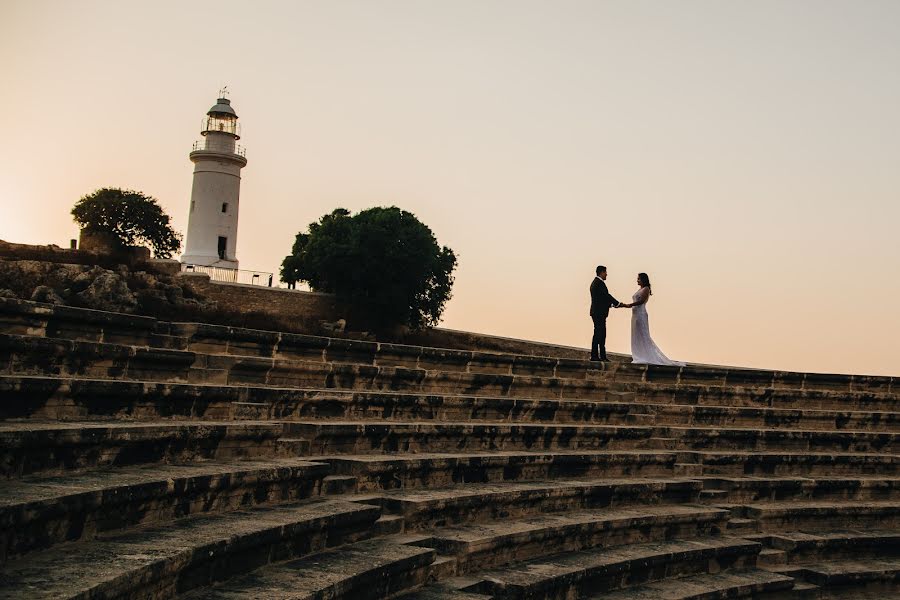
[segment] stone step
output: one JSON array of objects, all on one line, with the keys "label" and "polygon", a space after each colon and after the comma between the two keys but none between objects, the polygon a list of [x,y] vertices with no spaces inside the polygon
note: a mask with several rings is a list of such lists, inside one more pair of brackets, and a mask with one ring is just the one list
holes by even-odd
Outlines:
[{"label": "stone step", "polygon": [[445,582],[441,582],[428,585],[417,591],[402,595],[397,597],[397,600],[490,600],[493,596],[461,591],[461,590],[449,585]]},{"label": "stone step", "polygon": [[409,392],[339,390],[335,389],[284,389],[272,394],[267,388],[250,388],[248,393],[261,398],[269,398],[272,403],[272,417],[286,420],[321,419],[354,420],[379,419],[391,421],[428,420],[449,421],[460,420],[513,422],[652,425],[656,420],[647,410],[646,406],[622,400],[622,394],[609,392],[600,400],[591,401],[550,398],[525,398],[494,396],[479,396],[450,393],[432,394]]},{"label": "stone step", "polygon": [[[652,411],[675,401],[667,391],[657,398],[657,390],[617,391],[609,387],[592,389],[588,398],[561,398],[552,386],[543,391],[539,385],[526,397],[518,397],[508,389],[504,394],[466,393],[463,385],[441,392],[329,389],[324,377],[309,383],[320,387],[288,388],[272,385],[222,385],[135,381],[85,378],[83,374],[76,377],[46,376],[0,376],[0,419],[33,419],[142,418],[175,417],[217,419],[247,418],[245,412],[234,407],[251,407],[260,412],[267,403],[270,417],[287,420],[309,418],[339,419],[442,420],[476,420],[643,425],[666,424],[666,418],[652,415]],[[896,431],[894,412],[871,413],[871,423],[844,421],[838,412],[830,411],[836,429],[843,430],[855,422],[868,431]],[[782,418],[778,413],[795,413],[795,410],[765,409],[767,417],[754,424],[758,428],[778,429],[797,428],[788,417]],[[686,413],[699,407],[679,403],[674,409]],[[824,430],[826,421],[814,422],[810,430]],[[741,410],[733,407],[715,406],[709,408],[721,411]],[[729,396],[718,395],[709,401],[728,402]],[[697,401],[692,396],[683,401]]]},{"label": "stone step", "polygon": [[0,371],[8,374],[35,375],[73,375],[137,379],[169,378],[186,380],[189,372],[198,357],[195,353],[136,345],[131,345],[89,341],[75,341],[63,339],[0,333]]},{"label": "stone step", "polygon": [[872,502],[842,502],[838,501],[804,502],[791,502],[765,503],[738,506],[733,510],[746,518],[758,522],[762,532],[802,530],[806,532],[819,530],[876,527],[881,529],[900,528],[900,504],[896,501]]},{"label": "stone step", "polygon": [[855,559],[866,557],[893,557],[900,556],[900,531],[872,527],[864,529],[834,530],[813,532],[797,531],[783,531],[760,534],[751,537],[773,550],[784,554],[784,562],[793,565],[801,565],[806,563],[848,558]]},{"label": "stone step", "polygon": [[794,578],[758,569],[740,569],[711,574],[707,573],[685,577],[667,579],[649,584],[632,587],[614,592],[587,596],[586,600],[721,600],[735,598],[757,598],[762,595],[794,588]]},{"label": "stone step", "polygon": [[454,371],[450,362],[440,362],[427,368],[377,365],[368,363],[343,363],[326,360],[297,360],[202,353],[176,350],[0,334],[0,371],[6,375],[120,379],[124,380],[288,387],[412,391],[437,394],[452,393],[528,398],[547,398],[549,394],[558,399],[602,400],[609,391],[631,393],[652,404],[700,404],[720,406],[760,406],[774,408],[811,408],[865,411],[880,410],[892,412],[897,410],[897,394],[892,392],[813,389],[757,389],[723,383],[715,388],[677,380],[652,380],[622,375],[638,367],[627,365],[613,367],[619,375],[590,376],[583,365],[575,372],[556,371],[553,375],[535,376],[515,373],[511,367],[503,374],[473,363],[461,371]]},{"label": "stone step", "polygon": [[798,573],[803,579],[824,589],[862,586],[873,583],[889,583],[894,585],[896,591],[900,591],[900,558],[893,557],[889,558],[868,558],[863,561],[855,561],[851,559],[823,562],[812,565],[804,565]]},{"label": "stone step", "polygon": [[367,540],[305,558],[265,567],[247,576],[232,579],[212,588],[196,590],[180,597],[186,600],[202,600],[252,598],[279,600],[373,600],[383,598],[424,583],[429,567],[435,558],[435,552],[431,549],[395,544],[382,540]]},{"label": "stone step", "polygon": [[647,447],[662,450],[674,450],[679,448],[679,441],[673,437],[652,437],[647,440]]},{"label": "stone step", "polygon": [[352,476],[334,475],[327,475],[322,480],[322,494],[335,495],[351,494],[356,491],[357,483],[357,478]]},{"label": "stone step", "polygon": [[646,404],[646,410],[654,416],[658,424],[687,425],[705,427],[762,427],[771,429],[792,428],[819,430],[896,431],[900,430],[900,413],[887,411],[828,410],[812,408],[772,408],[733,406],[695,406],[680,404]]},{"label": "stone step", "polygon": [[59,307],[3,298],[0,302],[0,328],[6,332],[23,335],[57,337],[65,339],[123,342],[138,346],[154,345],[206,353],[248,356],[361,363],[372,365],[414,367],[425,369],[454,368],[461,371],[481,369],[485,372],[517,374],[532,376],[599,376],[628,381],[676,382],[703,386],[731,386],[757,388],[890,392],[894,381],[891,377],[776,372],[772,371],[692,365],[682,368],[648,366],[617,362],[598,366],[581,360],[484,352],[475,352],[330,338],[193,323],[167,323],[150,318],[67,307]]},{"label": "stone step", "polygon": [[55,473],[109,466],[189,462],[193,460],[271,457],[275,453],[276,440],[283,435],[284,427],[279,422],[227,421],[208,421],[42,422],[29,421],[25,422],[0,422],[0,478],[10,478],[39,473]]},{"label": "stone step", "polygon": [[[861,476],[891,476],[900,473],[900,455],[881,452],[877,453],[853,452],[834,452],[758,451],[752,452],[730,451],[694,451],[689,453],[692,461],[701,464],[703,473],[707,477],[724,476],[836,476],[840,475]],[[685,461],[687,457],[679,455],[679,460]]]},{"label": "stone step", "polygon": [[729,535],[738,536],[758,532],[759,528],[759,522],[753,519],[741,518],[732,518],[727,521],[726,529]]},{"label": "stone step", "polygon": [[25,553],[66,541],[75,541],[137,525],[169,522],[176,518],[202,513],[217,513],[260,505],[294,501],[327,492],[330,468],[327,464],[295,459],[272,459],[265,461],[204,461],[187,465],[156,465],[136,467],[110,467],[86,473],[47,477],[33,476],[5,482],[0,488],[0,563]]},{"label": "stone step", "polygon": [[428,530],[446,525],[511,519],[542,514],[636,504],[688,503],[696,499],[702,483],[693,480],[659,479],[589,479],[585,480],[560,480],[516,483],[473,483],[440,489],[416,489],[391,491],[363,496],[362,502],[379,505],[388,513],[401,515],[406,519],[406,531]]},{"label": "stone step", "polygon": [[293,437],[279,437],[276,441],[275,455],[283,457],[293,457],[310,455],[311,447],[311,443],[308,439]]},{"label": "stone step", "polygon": [[889,432],[857,431],[829,431],[817,430],[753,428],[716,428],[660,426],[655,428],[656,436],[674,439],[674,449],[685,450],[755,450],[764,451],[773,449],[803,451],[870,452],[891,453],[894,445],[900,438],[900,434]]},{"label": "stone step", "polygon": [[727,501],[728,497],[728,492],[724,490],[712,489],[703,489],[699,494],[699,501],[705,504],[713,504],[720,502]]},{"label": "stone step", "polygon": [[233,418],[235,405],[268,405],[271,417],[282,420],[305,419],[381,419],[402,421],[411,419],[527,421],[548,422],[645,424],[654,420],[644,406],[629,401],[634,394],[605,393],[602,399],[592,401],[449,394],[432,394],[386,391],[360,391],[323,388],[288,388],[269,386],[241,386],[147,382],[61,377],[0,376],[0,415],[4,418],[48,418],[61,419],[153,417]]},{"label": "stone step", "polygon": [[589,594],[608,593],[626,587],[632,582],[648,582],[678,576],[683,576],[752,567],[761,548],[758,543],[732,538],[699,538],[599,548],[589,551],[575,552],[546,559],[529,561],[499,569],[488,570],[479,574],[481,581],[467,590],[491,594],[496,598],[536,598],[557,599],[583,597]]},{"label": "stone step", "polygon": [[757,560],[757,566],[763,568],[779,567],[787,564],[788,557],[786,551],[772,548],[765,548],[760,553]]},{"label": "stone step", "polygon": [[252,402],[231,402],[232,412],[232,418],[236,420],[264,420],[270,418],[270,404],[266,403]]},{"label": "stone step", "polygon": [[[314,421],[241,421],[219,422],[191,421],[55,423],[29,421],[0,423],[0,441],[4,442],[0,474],[9,477],[43,471],[84,468],[109,464],[135,464],[143,462],[174,462],[193,457],[201,458],[239,456],[334,454],[369,452],[393,452],[512,450],[654,449],[652,439],[658,428],[590,425],[550,425],[491,423],[409,423]],[[735,453],[704,453],[693,454],[693,461],[703,466],[682,469],[681,475],[719,474],[733,472],[754,473],[754,463],[768,460],[775,465],[763,465],[762,472],[778,472],[778,463],[799,456],[790,466],[792,472],[797,472],[797,462],[814,467],[821,455],[823,464],[849,461],[837,454]],[[755,432],[772,447],[784,440],[790,446],[793,440],[803,438],[808,445],[847,444],[833,437],[852,435],[821,432],[764,432]],[[863,459],[856,453],[856,463],[875,462],[878,473],[891,474],[895,455],[883,454]],[[855,434],[853,447],[880,446],[891,434]],[[747,430],[715,431],[717,440],[748,439]],[[699,440],[699,432],[689,433]],[[271,436],[281,432],[274,442]]]},{"label": "stone step", "polygon": [[10,375],[47,375],[151,381],[177,381],[198,383],[303,387],[328,387],[395,390],[402,389],[436,392],[462,392],[507,395],[515,388],[517,396],[530,397],[547,395],[541,388],[545,382],[556,382],[555,387],[568,381],[567,387],[580,391],[574,397],[583,396],[585,388],[601,391],[605,385],[598,380],[586,381],[583,368],[579,378],[549,376],[541,377],[513,374],[511,356],[503,372],[498,372],[482,360],[478,365],[470,353],[463,353],[470,366],[461,370],[452,370],[452,361],[440,361],[429,367],[376,366],[369,361],[342,363],[327,355],[324,360],[304,360],[203,353],[187,351],[13,335],[0,333],[0,372]]},{"label": "stone step", "polygon": [[691,463],[676,463],[674,466],[674,474],[681,477],[700,476],[703,474],[703,465]]},{"label": "stone step", "polygon": [[456,577],[455,575],[457,566],[455,557],[438,555],[431,567],[428,577],[428,581],[435,581],[452,579]]},{"label": "stone step", "polygon": [[[848,432],[757,430],[742,428],[722,430],[707,430],[695,428],[671,427],[656,427],[654,435],[647,443],[650,447],[671,448],[676,445],[686,450],[697,446],[710,447],[709,436],[713,438],[716,446],[739,448],[756,447],[781,447],[807,449],[812,450],[838,448],[844,451],[863,451],[869,449],[889,450],[895,434],[874,432]],[[129,391],[136,397],[149,395],[148,401],[155,406],[165,405],[168,412],[177,412],[172,406],[179,403],[176,396],[166,393],[160,398],[160,390],[154,389],[149,393],[145,386],[132,387]],[[191,415],[202,401],[194,394],[185,392],[179,396],[185,400],[183,405]],[[320,411],[334,402],[325,400],[329,392],[303,391],[316,396],[309,404],[318,404]],[[9,389],[21,394],[21,386],[11,385]],[[225,412],[231,414],[234,401],[230,401]],[[193,390],[203,390],[204,386],[191,386]],[[669,436],[663,443],[660,433]],[[478,399],[482,404],[488,404],[487,399]],[[58,388],[45,392],[52,395]],[[554,401],[542,401],[551,406]],[[227,389],[219,387],[216,391]],[[256,405],[261,403],[242,403]],[[477,399],[467,398],[470,402]],[[209,409],[208,401],[204,406]],[[378,421],[383,426],[385,421]],[[104,383],[94,381],[93,384]]]},{"label": "stone step", "polygon": [[730,429],[707,430],[691,428],[603,425],[515,423],[478,421],[448,422],[422,421],[416,422],[354,421],[292,421],[289,426],[299,436],[311,441],[313,454],[335,454],[367,452],[406,452],[505,449],[545,450],[566,449],[650,449],[691,451],[696,448],[730,450],[754,449],[853,452],[881,452],[890,453],[900,434],[871,432],[842,432]]},{"label": "stone step", "polygon": [[495,357],[474,358],[472,353],[462,353],[468,366],[456,370],[446,354],[454,351],[438,351],[437,363],[424,367],[377,365],[363,357],[344,363],[325,353],[324,360],[302,360],[199,352],[13,335],[0,333],[0,372],[10,375],[48,375],[152,381],[177,381],[198,383],[303,387],[333,387],[357,389],[413,390],[435,392],[460,392],[507,395],[515,389],[515,395],[525,397],[546,396],[546,389],[563,386],[579,392],[570,397],[583,397],[586,389],[601,390],[607,385],[604,377],[586,380],[586,363],[575,373],[537,377],[512,373],[513,357],[498,355],[505,366],[499,370],[494,368]]},{"label": "stone step", "polygon": [[863,423],[864,418],[845,419],[846,412],[810,410],[752,409],[638,403],[636,394],[607,391],[601,401],[388,392],[162,383],[69,378],[0,376],[0,414],[8,418],[55,418],[68,419],[128,417],[248,418],[261,415],[284,420],[311,418],[324,419],[383,419],[400,421],[414,419],[453,421],[460,420],[651,425],[666,425],[671,419],[651,412],[670,408],[677,414],[701,409],[722,412],[749,410],[767,415],[757,420],[758,429],[798,428],[805,421],[790,418],[796,413],[828,415],[827,419],[805,419],[815,425],[811,430],[824,430],[833,420],[835,430],[850,429],[856,423],[868,430],[895,431],[896,413],[852,413],[871,416],[870,423]]},{"label": "stone step", "polygon": [[[826,597],[823,593],[823,590],[818,586],[795,579],[795,583],[791,594],[783,596],[792,600],[824,600]],[[854,593],[851,597],[847,597],[843,600],[884,600],[884,596],[880,594],[876,596],[869,597]],[[827,597],[835,600],[840,596],[833,596],[829,595]],[[776,597],[771,600],[783,600]]]},{"label": "stone step", "polygon": [[[80,422],[0,422],[0,440],[3,446],[0,474],[6,477],[112,465],[182,462],[192,459],[306,455],[310,453],[409,452],[470,449],[477,453],[492,450],[572,451],[591,452],[604,448],[628,450],[639,449],[653,432],[651,428],[595,426],[423,423],[381,423],[240,421],[218,422],[169,420],[153,422],[132,421]],[[891,454],[749,453],[681,452],[685,457],[702,465],[675,474],[692,476],[735,473],[778,472],[838,474],[843,473],[892,475],[897,457]],[[559,443],[570,447],[557,448]]]},{"label": "stone step", "polygon": [[455,423],[407,422],[293,421],[289,425],[292,431],[311,442],[311,454],[348,454],[390,452],[438,452],[500,450],[579,450],[654,448],[648,441],[653,434],[653,428],[639,427],[588,425],[483,423],[459,422]]},{"label": "stone step", "polygon": [[139,529],[131,532],[49,549],[6,564],[0,572],[0,599],[42,598],[69,599],[128,597],[168,597],[233,577],[273,562],[306,555],[358,539],[365,534],[379,516],[380,510],[376,507],[343,501],[315,499],[292,505],[181,519],[169,525]]},{"label": "stone step", "polygon": [[399,515],[382,515],[373,526],[370,532],[372,536],[383,536],[399,534],[403,533],[405,528],[405,518]]},{"label": "stone step", "polygon": [[108,420],[135,418],[149,419],[158,418],[233,419],[233,402],[261,402],[269,400],[261,391],[251,394],[247,388],[169,383],[36,376],[32,377],[0,376],[0,418],[7,420],[15,419]]},{"label": "stone step", "polygon": [[652,505],[621,507],[571,512],[440,528],[407,540],[414,545],[434,548],[442,554],[455,557],[457,574],[564,552],[575,552],[600,546],[608,547],[666,540],[681,537],[690,538],[720,533],[724,527],[727,511],[688,505]]},{"label": "stone step", "polygon": [[129,343],[137,345],[147,345],[156,334],[158,323],[157,319],[150,317],[48,304],[6,298],[0,300],[0,329],[6,332],[23,335],[55,337],[67,339],[101,341],[105,340],[117,343]]},{"label": "stone step", "polygon": [[[663,475],[679,478],[699,476],[694,468],[709,469],[704,465],[686,465],[693,470],[686,472],[677,469],[677,453],[619,450],[614,451],[494,452],[455,453],[429,453],[398,455],[362,455],[333,457],[319,456],[314,459],[332,464],[337,473],[357,475],[361,492],[401,488],[444,487],[460,483],[544,480],[549,478],[622,477],[651,477]],[[892,492],[885,495],[877,490],[883,486],[893,489],[892,474],[896,473],[897,457],[892,455],[828,454],[790,455],[770,453],[766,456],[746,453],[737,454],[712,454],[707,458],[720,463],[727,458],[729,464],[751,463],[754,459],[770,459],[775,465],[762,464],[764,470],[810,472],[809,478],[781,476],[780,480],[790,482],[789,490],[801,485],[799,492],[803,494],[808,481],[818,481],[822,477],[822,483],[813,483],[809,492],[826,499],[830,493],[817,494],[823,488],[837,488],[838,495],[845,481],[847,490],[854,490],[854,479],[859,480],[859,499],[879,500],[893,498]],[[722,481],[722,475],[703,476],[703,480]],[[755,476],[749,475],[746,486],[753,486]],[[759,499],[779,499],[790,496],[785,492],[776,497]],[[884,478],[872,474],[885,471]],[[828,478],[834,479],[838,484],[830,484]]]},{"label": "stone step", "polygon": [[801,500],[890,500],[900,496],[900,478],[885,476],[880,477],[870,476],[823,476],[765,477],[752,475],[733,477],[703,477],[705,489],[701,493],[701,498],[708,498],[711,502],[750,503],[766,501]]},{"label": "stone step", "polygon": [[566,478],[610,477],[650,477],[671,474],[676,457],[674,453],[650,451],[602,451],[558,452],[489,451],[468,453],[366,454],[339,456],[316,456],[309,459],[332,465],[335,474],[357,476],[357,489],[361,492],[373,492],[382,490],[445,487],[463,483],[514,482]]},{"label": "stone step", "polygon": [[608,389],[625,394],[635,394],[635,402],[657,405],[742,408],[751,409],[774,409],[783,411],[812,410],[843,412],[896,412],[898,405],[896,387],[891,392],[843,391],[825,389],[769,388],[760,388],[729,385],[713,386],[700,386],[687,383],[605,382]]}]

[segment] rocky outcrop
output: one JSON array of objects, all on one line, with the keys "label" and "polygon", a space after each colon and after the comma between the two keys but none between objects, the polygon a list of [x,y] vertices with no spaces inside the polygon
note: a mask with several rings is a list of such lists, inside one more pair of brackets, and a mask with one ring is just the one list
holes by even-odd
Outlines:
[{"label": "rocky outcrop", "polygon": [[64,305],[65,303],[64,299],[52,288],[48,286],[42,285],[37,287],[36,287],[30,298],[32,300],[38,302],[57,305]]},{"label": "rocky outcrop", "polygon": [[77,294],[78,301],[84,304],[100,310],[130,312],[137,306],[137,300],[129,288],[125,278],[119,274],[108,272],[103,272],[96,275],[90,283],[87,288]]},{"label": "rocky outcrop", "polygon": [[146,314],[156,314],[163,310],[184,309],[188,311],[215,310],[216,304],[197,297],[190,289],[184,288],[171,275],[141,271],[131,271],[123,265],[110,269],[94,265],[69,264],[31,260],[0,260],[0,295],[57,305],[64,305],[115,312]]}]

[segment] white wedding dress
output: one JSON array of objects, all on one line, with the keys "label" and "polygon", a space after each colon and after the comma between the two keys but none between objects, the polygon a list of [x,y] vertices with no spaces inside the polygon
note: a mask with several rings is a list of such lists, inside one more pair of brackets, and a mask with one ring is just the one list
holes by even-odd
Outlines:
[{"label": "white wedding dress", "polygon": [[633,295],[633,302],[643,302],[632,307],[632,326],[631,331],[632,363],[637,364],[644,364],[674,366],[684,366],[684,363],[671,360],[657,347],[650,335],[648,314],[646,306],[650,296],[649,289],[643,287]]}]

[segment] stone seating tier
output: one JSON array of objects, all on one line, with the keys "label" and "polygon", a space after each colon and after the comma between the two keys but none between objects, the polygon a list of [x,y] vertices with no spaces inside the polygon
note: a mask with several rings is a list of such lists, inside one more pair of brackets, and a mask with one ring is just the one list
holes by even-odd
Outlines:
[{"label": "stone seating tier", "polygon": [[179,592],[245,572],[271,562],[309,554],[369,536],[381,513],[377,508],[358,503],[335,500],[315,500],[300,504],[182,519],[171,525],[162,525],[104,537],[79,544],[77,558],[73,558],[72,549],[62,545],[6,563],[0,581],[0,598],[21,598],[25,595],[37,598],[170,597]]},{"label": "stone seating tier", "polygon": [[[525,397],[598,399],[606,391],[630,392],[657,390],[658,399],[679,391],[682,398],[697,397],[691,404],[722,404],[721,397],[743,395],[752,403],[770,405],[793,398],[808,407],[807,398],[819,402],[821,408],[839,407],[838,399],[850,397],[867,410],[877,410],[877,403],[893,397],[893,378],[840,376],[807,374],[801,377],[745,370],[731,372],[707,367],[660,367],[622,363],[615,364],[525,356],[467,353],[460,359],[459,368],[437,362],[433,364],[399,365],[364,354],[359,362],[347,362],[344,355],[333,357],[328,355],[273,358],[234,354],[244,348],[229,348],[232,353],[225,354],[7,334],[0,334],[0,372],[12,375],[49,374],[145,381],[179,381],[197,383],[261,385],[322,388],[379,389],[454,393],[463,390],[480,395]],[[521,372],[514,367],[517,360],[531,362],[545,360],[549,367],[543,372]],[[440,355],[456,351],[438,351]],[[709,377],[697,376],[708,371]]]},{"label": "stone seating tier", "polygon": [[[60,542],[83,539],[143,524],[166,522],[179,517],[281,503],[326,494],[339,495],[355,491],[356,478],[325,475],[328,465],[289,459],[280,462],[217,464],[141,469],[103,470],[66,478],[31,478],[8,484],[0,497],[1,557],[5,559]],[[495,518],[636,503],[686,502],[697,499],[702,486],[701,481],[668,479],[653,480],[641,478],[530,482],[424,490],[418,492],[411,490],[355,495],[354,500],[382,507],[382,513],[402,516],[407,532],[444,524],[474,522]]]},{"label": "stone seating tier", "polygon": [[[496,598],[559,598],[582,597],[615,590],[635,583],[733,569],[752,567],[762,548],[761,544],[739,538],[715,537],[632,544],[615,548],[603,547],[568,554],[550,559],[528,561],[499,569],[486,571],[481,581],[468,589],[489,594]],[[635,571],[642,574],[636,582]]]},{"label": "stone seating tier", "polygon": [[385,540],[372,540],[345,546],[338,550],[319,554],[313,558],[291,561],[260,570],[256,573],[229,581],[227,586],[216,587],[187,594],[185,598],[196,600],[235,600],[247,598],[269,598],[275,600],[319,600],[324,598],[371,600],[388,597],[395,593],[426,582],[435,562],[435,550],[401,544]]},{"label": "stone seating tier", "polygon": [[582,360],[404,346],[194,324],[0,299],[0,598],[381,598],[483,600],[491,598],[706,598],[886,598],[900,596],[898,429],[896,377],[792,373],[690,365],[682,368],[648,367],[619,362],[598,366]]},{"label": "stone seating tier", "polygon": [[[721,465],[748,457],[746,449],[759,451],[739,465],[746,471],[755,462],[767,459],[784,460],[797,453],[804,462],[826,452],[824,460],[834,461],[850,457],[892,457],[897,433],[797,431],[730,429],[709,430],[707,439],[692,429],[609,426],[585,426],[490,423],[401,423],[367,422],[190,421],[18,423],[0,424],[0,443],[3,447],[0,475],[8,477],[99,467],[175,462],[180,463],[201,459],[256,458],[300,453],[311,457],[367,454],[480,452],[491,451],[529,452],[624,450],[673,450],[683,457],[679,464],[701,464],[697,474],[704,474],[707,460]],[[725,467],[708,473],[728,472]]]},{"label": "stone seating tier", "polygon": [[328,464],[294,458],[261,460],[247,460],[219,462],[195,462],[187,464],[107,468],[64,477],[56,476],[34,477],[5,482],[0,494],[0,562],[27,552],[67,541],[85,539],[143,524],[165,523],[188,515],[221,512],[293,501],[329,493],[334,484]]},{"label": "stone seating tier", "polygon": [[798,373],[732,368],[691,366],[685,369],[614,363],[605,363],[586,370],[587,361],[546,357],[439,349],[281,333],[193,323],[166,323],[151,318],[42,304],[0,297],[0,331],[9,335],[101,342],[128,346],[193,351],[198,353],[229,354],[277,359],[309,360],[376,366],[402,366],[423,369],[547,377],[581,377],[604,371],[608,376],[662,383],[675,382],[715,385],[816,390],[892,392],[892,377]]},{"label": "stone seating tier", "polygon": [[[188,384],[87,378],[67,376],[25,376],[5,374],[0,379],[0,419],[46,418],[64,420],[118,418],[294,419],[311,418],[319,419],[456,420],[525,421],[567,423],[593,423],[635,425],[661,423],[673,425],[811,429],[816,430],[866,430],[899,431],[894,395],[861,399],[850,393],[831,398],[795,392],[776,399],[777,404],[805,402],[813,407],[791,408],[770,407],[763,403],[774,400],[771,395],[756,406],[732,406],[727,402],[755,402],[745,390],[727,395],[719,393],[707,399],[680,389],[669,395],[670,390],[661,391],[658,385],[630,386],[631,391],[605,390],[592,400],[508,397],[462,393],[443,393],[355,390],[328,388],[293,388],[253,385]],[[718,405],[696,405],[697,400],[711,401],[716,396],[722,399]],[[818,406],[822,400],[844,404],[831,408]],[[858,399],[870,410],[853,406]]]},{"label": "stone seating tier", "polygon": [[655,582],[608,594],[593,595],[593,598],[603,598],[609,600],[688,600],[747,597],[757,597],[764,594],[772,598],[773,592],[792,591],[794,586],[793,578],[758,569],[740,570],[691,576],[680,578],[676,590],[667,582],[661,583]]}]

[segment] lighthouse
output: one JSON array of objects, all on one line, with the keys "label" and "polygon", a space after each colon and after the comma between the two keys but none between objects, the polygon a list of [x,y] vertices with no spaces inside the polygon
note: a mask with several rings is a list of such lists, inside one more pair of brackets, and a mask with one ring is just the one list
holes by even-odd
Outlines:
[{"label": "lighthouse", "polygon": [[236,247],[238,223],[241,170],[247,163],[244,149],[236,143],[240,138],[240,128],[237,115],[223,89],[215,104],[208,112],[201,126],[202,140],[195,142],[189,156],[194,165],[193,180],[187,233],[182,263],[196,265],[238,269]]}]

